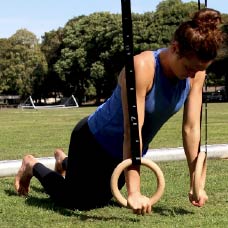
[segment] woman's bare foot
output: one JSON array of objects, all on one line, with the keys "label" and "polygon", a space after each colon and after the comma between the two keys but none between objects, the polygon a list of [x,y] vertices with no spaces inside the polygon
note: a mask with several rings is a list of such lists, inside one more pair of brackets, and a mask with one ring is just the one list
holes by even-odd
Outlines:
[{"label": "woman's bare foot", "polygon": [[23,158],[22,163],[22,164],[15,178],[15,184],[14,182],[15,188],[16,190],[19,195],[28,195],[29,189],[30,181],[33,175],[33,167],[37,162],[37,160],[31,155],[27,155]]},{"label": "woman's bare foot", "polygon": [[62,164],[63,160],[67,157],[65,153],[64,153],[62,149],[56,149],[54,152],[54,156],[56,161],[55,164],[55,171],[62,175],[63,176],[65,176],[66,171],[63,169]]}]

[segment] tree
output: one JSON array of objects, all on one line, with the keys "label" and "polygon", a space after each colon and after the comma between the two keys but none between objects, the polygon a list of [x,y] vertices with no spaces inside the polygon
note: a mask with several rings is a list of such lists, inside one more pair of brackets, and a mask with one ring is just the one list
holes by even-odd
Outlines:
[{"label": "tree", "polygon": [[[114,78],[120,69],[119,65],[116,65],[117,60],[121,60],[119,53],[123,51],[120,15],[112,14],[103,12],[105,13],[95,13],[85,17],[80,17],[70,21],[64,28],[63,48],[61,51],[61,56],[55,65],[55,69],[61,79],[65,81],[68,86],[68,92],[74,93],[81,102],[86,94],[86,88],[90,87],[95,87],[97,91],[96,92],[97,96],[95,100],[99,101],[101,97],[107,97],[114,88],[113,81],[117,82]],[[99,71],[95,74],[95,69]],[[98,76],[98,73],[102,73],[103,74]],[[97,84],[100,88],[96,88]],[[102,78],[103,83],[100,83]]]},{"label": "tree", "polygon": [[62,93],[64,93],[65,84],[64,83],[54,69],[54,65],[60,57],[61,53],[61,49],[63,48],[63,30],[64,29],[60,28],[57,31],[53,30],[49,32],[46,32],[42,38],[41,49],[41,50],[45,56],[48,66],[48,70],[47,75],[44,81],[43,90],[43,96],[47,97],[49,96],[53,96],[57,97],[57,94]]},{"label": "tree", "polygon": [[[0,39],[0,93],[4,93],[19,94],[23,96],[27,96],[31,94],[37,99],[39,99],[59,94],[67,96],[73,94],[77,97],[79,104],[83,101],[85,97],[96,100],[98,102],[109,97],[117,83],[117,77],[124,64],[124,57],[121,18],[121,14],[113,14],[106,12],[101,12],[92,14],[88,16],[84,15],[70,19],[64,27],[44,33],[41,46],[34,34],[25,29],[18,30],[13,36],[8,39]],[[132,14],[133,26],[134,55],[146,50],[153,50],[159,48],[168,46],[172,37],[173,32],[182,21],[188,20],[191,13],[198,10],[197,2],[192,2],[184,3],[180,0],[164,0],[159,3],[155,12],[147,12],[143,14]],[[227,89],[227,58],[228,48],[227,44],[221,50],[218,57],[214,63],[208,70],[210,77],[209,82],[214,84],[215,82],[222,83],[226,82]],[[228,32],[227,25],[228,19],[228,15],[224,13],[223,18],[226,24],[222,27],[227,35]]]},{"label": "tree", "polygon": [[40,50],[38,42],[34,34],[24,29],[18,31],[7,40],[4,50],[2,54],[1,75],[5,80],[4,85],[4,89],[0,92],[8,94],[18,94],[24,97],[29,95],[33,93],[34,85],[34,81],[41,81],[45,74],[47,66],[46,62],[42,53]]},{"label": "tree", "polygon": [[151,29],[153,32],[153,40],[157,45],[156,49],[157,48],[166,47],[169,45],[173,35],[177,27],[184,21],[188,20],[191,13],[196,11],[197,9],[197,4],[193,2],[186,3],[182,3],[182,1],[180,0],[166,0],[159,3],[154,14],[154,19],[153,17],[154,22]]},{"label": "tree", "polygon": [[10,86],[10,79],[6,73],[7,68],[9,65],[9,60],[8,60],[10,56],[9,54],[9,50],[11,50],[12,46],[8,39],[0,39],[0,94],[3,93],[4,93],[9,90]]},{"label": "tree", "polygon": [[219,52],[217,57],[213,63],[208,69],[208,73],[211,75],[208,77],[209,81],[209,85],[215,85],[213,86],[221,85],[225,85],[226,91],[226,96],[228,100],[228,67],[227,69],[228,61],[228,15],[222,15],[223,17],[223,24],[222,29],[224,33],[224,43]]}]

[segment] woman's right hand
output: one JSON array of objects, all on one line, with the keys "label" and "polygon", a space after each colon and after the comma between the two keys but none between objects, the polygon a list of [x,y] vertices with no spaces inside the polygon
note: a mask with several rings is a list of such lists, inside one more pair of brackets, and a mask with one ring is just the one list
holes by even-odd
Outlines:
[{"label": "woman's right hand", "polygon": [[141,215],[150,214],[152,210],[152,206],[149,198],[143,195],[139,192],[129,193],[127,200],[128,207],[130,207],[132,209],[134,214]]}]

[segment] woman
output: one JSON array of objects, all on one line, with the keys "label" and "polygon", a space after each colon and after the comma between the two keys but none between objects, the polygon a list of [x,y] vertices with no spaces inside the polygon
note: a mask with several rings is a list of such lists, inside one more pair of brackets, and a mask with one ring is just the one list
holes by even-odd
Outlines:
[{"label": "woman", "polygon": [[[205,77],[205,71],[215,58],[219,47],[222,41],[222,34],[218,27],[221,22],[221,16],[219,12],[211,9],[203,9],[196,13],[191,20],[181,24],[176,31],[169,47],[152,52],[148,50],[134,57],[135,66],[136,88],[140,141],[142,156],[146,154],[148,145],[164,123],[184,105],[183,126],[182,130],[183,136],[183,144],[188,163],[190,178],[190,188],[189,199],[194,206],[203,206],[208,199],[203,184],[200,191],[200,198],[197,202],[192,195],[192,187],[193,177],[200,139],[200,115],[202,100],[202,89]],[[80,121],[72,132],[69,148],[68,158],[60,148],[55,151],[56,165],[56,172],[50,170],[40,163],[31,155],[25,156],[15,179],[15,187],[19,195],[27,195],[31,178],[35,176],[41,183],[46,191],[54,201],[66,207],[81,209],[89,209],[106,205],[110,202],[112,196],[110,188],[110,178],[115,167],[124,159],[131,157],[130,140],[125,75],[124,68],[119,75],[118,84],[111,97],[90,116]],[[140,173],[139,166],[135,165],[128,168],[119,179],[119,189],[126,183],[128,194],[127,201],[134,213],[141,214],[151,213],[151,206],[148,198],[140,193]],[[205,175],[201,181],[205,182]],[[64,179],[63,173],[67,171]]]}]

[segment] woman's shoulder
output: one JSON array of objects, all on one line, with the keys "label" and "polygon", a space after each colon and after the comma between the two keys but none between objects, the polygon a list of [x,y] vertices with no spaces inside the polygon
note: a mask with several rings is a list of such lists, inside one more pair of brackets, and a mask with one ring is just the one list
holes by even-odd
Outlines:
[{"label": "woman's shoulder", "polygon": [[153,83],[153,81],[155,70],[155,59],[152,51],[144,51],[139,54],[135,56],[134,60],[135,66],[135,71],[136,81],[139,86],[140,84],[142,88],[146,88],[147,92],[151,87]]},{"label": "woman's shoulder", "polygon": [[134,61],[136,67],[143,68],[144,70],[152,68],[154,68],[155,63],[155,59],[153,53],[153,51],[144,51],[140,53],[135,56]]},{"label": "woman's shoulder", "polygon": [[135,64],[139,64],[139,66],[144,67],[142,66],[146,67],[144,66],[150,66],[155,67],[156,64],[161,52],[167,50],[167,48],[161,48],[159,49],[154,51],[150,50],[144,51],[140,53],[135,56]]}]

